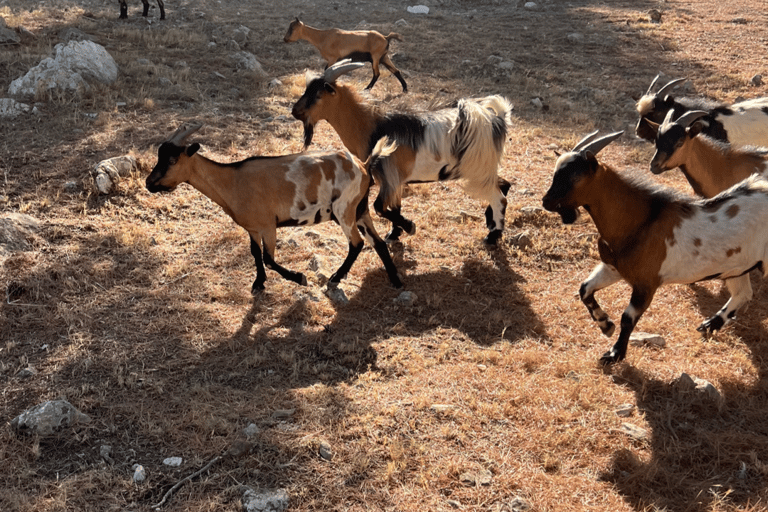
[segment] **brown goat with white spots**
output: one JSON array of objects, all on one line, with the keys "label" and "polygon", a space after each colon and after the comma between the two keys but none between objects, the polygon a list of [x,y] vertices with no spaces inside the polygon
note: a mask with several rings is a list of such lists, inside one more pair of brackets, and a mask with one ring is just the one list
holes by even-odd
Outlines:
[{"label": "brown goat with white spots", "polygon": [[398,143],[398,149],[372,172],[380,190],[374,204],[374,211],[394,224],[386,239],[390,241],[398,240],[404,231],[412,235],[415,231],[415,224],[401,215],[401,194],[405,183],[422,183],[451,180],[462,180],[465,191],[472,197],[489,203],[485,215],[489,232],[483,242],[495,246],[502,235],[505,223],[506,197],[510,184],[497,175],[504,150],[512,105],[499,95],[460,100],[456,107],[421,113],[385,113],[362,101],[352,87],[335,81],[341,75],[362,65],[358,63],[341,62],[328,68],[322,76],[308,78],[305,92],[292,108],[292,115],[304,123],[305,148],[311,145],[315,123],[325,120],[333,127],[346,147],[361,160],[367,158],[378,139],[385,136]]},{"label": "brown goat with white spots", "polygon": [[363,247],[363,237],[371,244],[381,259],[392,285],[399,289],[402,285],[386,245],[376,231],[368,210],[368,193],[371,183],[369,168],[395,149],[386,138],[381,140],[365,163],[344,151],[329,153],[307,153],[270,157],[252,157],[239,162],[226,164],[218,163],[198,154],[200,144],[184,145],[184,140],[202,125],[195,124],[181,128],[158,148],[158,163],[145,181],[149,192],[169,192],[182,183],[188,183],[222,207],[229,216],[249,233],[251,250],[257,269],[257,276],[252,286],[252,294],[263,291],[266,278],[264,263],[284,278],[306,286],[307,280],[303,274],[286,269],[274,261],[278,227],[311,225],[332,220],[338,223],[349,241],[349,253],[339,269],[331,276],[328,285],[334,287],[346,276]]},{"label": "brown goat with white spots", "polygon": [[652,173],[657,174],[679,167],[697,195],[707,198],[712,197],[755,173],[764,175],[768,169],[768,149],[749,146],[736,147],[709,137],[702,132],[704,125],[701,118],[708,114],[703,111],[691,111],[674,121],[671,111],[659,127],[656,142],[656,152],[651,160],[650,169]]},{"label": "brown goat with white spots", "polygon": [[[120,19],[125,19],[128,17],[127,14],[128,7],[127,6],[127,0],[120,0]],[[163,20],[165,19],[164,3],[163,0],[157,0],[158,5],[161,14],[160,19]],[[146,17],[148,16],[149,4],[149,0],[142,0],[143,6],[143,16]]]},{"label": "brown goat with white spots", "polygon": [[601,261],[581,285],[579,292],[582,301],[605,335],[612,336],[616,326],[595,300],[594,293],[623,279],[632,287],[630,303],[622,315],[618,340],[600,359],[606,365],[625,359],[629,338],[639,319],[649,306],[658,287],[668,284],[683,284],[712,279],[722,279],[732,296],[717,313],[703,322],[697,330],[706,333],[717,331],[734,318],[737,310],[753,296],[748,274],[753,269],[759,269],[764,273],[768,250],[768,182],[756,174],[711,199],[694,200],[664,188],[640,183],[624,176],[598,161],[595,155],[623,132],[615,133],[595,140],[596,131],[581,141],[572,151],[558,158],[551,187],[543,198],[544,209],[559,213],[565,224],[575,222],[578,207],[585,207],[599,231],[598,249]]},{"label": "brown goat with white spots", "polygon": [[402,41],[401,35],[393,32],[386,36],[374,30],[365,30],[349,31],[335,28],[324,30],[314,28],[303,23],[297,18],[290,24],[283,41],[287,43],[306,40],[319,50],[323,59],[327,61],[326,68],[342,60],[348,59],[355,62],[370,62],[373,70],[373,78],[365,89],[371,89],[377,81],[380,75],[379,63],[383,65],[398,79],[402,86],[403,92],[407,92],[407,85],[401,73],[394,65],[387,54],[391,39]]}]

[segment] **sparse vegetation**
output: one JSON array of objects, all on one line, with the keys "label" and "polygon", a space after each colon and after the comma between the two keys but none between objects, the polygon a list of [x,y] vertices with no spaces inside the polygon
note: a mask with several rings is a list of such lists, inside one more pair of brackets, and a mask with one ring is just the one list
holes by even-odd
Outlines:
[{"label": "sparse vegetation", "polygon": [[[119,20],[115,3],[64,0],[36,3],[6,0],[0,11],[10,27],[22,26],[35,34],[18,47],[0,47],[0,85],[3,89],[52,52],[62,28],[78,28],[106,47],[122,70],[116,83],[80,96],[40,96],[39,113],[0,122],[0,208],[33,215],[45,223],[32,251],[13,254],[0,267],[0,416],[0,511],[149,510],[173,485],[234,445],[251,422],[260,428],[252,449],[240,458],[227,458],[177,491],[164,511],[241,510],[239,485],[288,489],[292,510],[446,511],[451,509],[506,512],[517,495],[538,511],[665,511],[749,512],[768,509],[768,306],[765,280],[752,279],[755,297],[730,327],[706,341],[694,329],[727,298],[716,282],[662,289],[637,328],[665,336],[666,348],[632,347],[627,361],[605,370],[596,363],[608,344],[578,299],[577,290],[597,259],[594,227],[587,217],[564,227],[556,215],[534,210],[550,183],[556,157],[592,129],[633,131],[636,101],[657,73],[691,78],[695,93],[726,101],[767,95],[765,87],[748,86],[752,75],[765,72],[768,18],[762,2],[541,1],[541,12],[528,12],[514,2],[434,1],[428,16],[408,15],[403,4],[367,1],[317,5],[295,1],[168,1],[163,23],[154,8],[147,22],[133,3],[127,20]],[[245,234],[213,203],[188,186],[169,196],[152,196],[143,186],[160,142],[183,121],[199,119],[206,152],[220,161],[301,151],[302,124],[282,119],[303,90],[305,69],[319,71],[325,65],[311,46],[283,44],[284,29],[297,14],[312,25],[394,31],[404,35],[392,57],[409,82],[409,94],[385,71],[367,100],[402,109],[436,108],[470,95],[504,94],[516,105],[500,174],[511,182],[506,233],[498,251],[481,247],[483,207],[450,183],[412,186],[404,205],[420,229],[391,250],[407,290],[419,296],[412,306],[399,305],[373,250],[365,249],[343,285],[349,304],[331,303],[307,263],[316,254],[337,268],[347,243],[336,225],[282,232],[281,263],[307,274],[308,289],[270,276],[266,292],[252,299],[247,291],[255,273]],[[18,437],[9,426],[11,419],[38,402],[63,396],[95,421],[52,438]],[[97,161],[127,153],[137,156],[144,171],[123,181],[112,196],[95,196],[82,184]],[[653,147],[626,136],[600,153],[613,167],[647,174]],[[238,69],[228,61],[227,36],[242,24],[252,29],[247,46],[278,85]],[[714,383],[725,398],[720,409],[672,384],[683,371]],[[603,308],[617,318],[629,299],[629,288],[619,284],[598,294]],[[314,149],[341,147],[338,137],[326,123],[315,130]],[[148,481],[134,485],[130,466],[137,462],[147,467]],[[646,439],[632,438],[621,429],[624,422],[648,430]],[[362,90],[371,77],[365,68],[346,78]],[[509,73],[487,63],[490,54],[515,63]],[[658,179],[688,193],[681,175]],[[527,231],[531,245],[513,246],[511,237]],[[630,417],[619,417],[615,411],[627,402],[636,406]],[[648,22],[650,8],[664,10],[661,24]],[[169,456],[184,457],[177,470],[161,464]],[[102,444],[112,446],[112,464],[99,457]],[[323,442],[334,450],[330,462],[317,454]],[[565,36],[578,30],[585,41],[573,44]],[[490,471],[490,483],[465,477]],[[62,188],[69,179],[81,184],[75,193]],[[39,373],[20,379],[19,372],[30,365]]]}]

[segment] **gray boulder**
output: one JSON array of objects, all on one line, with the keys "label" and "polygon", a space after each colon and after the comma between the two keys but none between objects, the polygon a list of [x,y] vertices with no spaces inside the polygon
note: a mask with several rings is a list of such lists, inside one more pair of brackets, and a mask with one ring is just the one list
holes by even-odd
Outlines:
[{"label": "gray boulder", "polygon": [[91,422],[91,418],[87,415],[80,412],[71,404],[65,400],[55,400],[40,404],[24,412],[12,420],[11,427],[18,432],[36,434],[42,436],[48,436],[53,434],[59,429],[80,424],[86,424]]}]

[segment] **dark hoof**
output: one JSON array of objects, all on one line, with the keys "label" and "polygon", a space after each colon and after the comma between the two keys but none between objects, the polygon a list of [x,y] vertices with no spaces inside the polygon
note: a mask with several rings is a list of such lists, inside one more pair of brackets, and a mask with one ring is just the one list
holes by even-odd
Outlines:
[{"label": "dark hoof", "polygon": [[252,296],[256,296],[258,295],[265,290],[265,287],[263,283],[260,283],[254,282],[251,289],[251,294]]},{"label": "dark hoof", "polygon": [[601,358],[600,363],[605,366],[606,365],[611,365],[616,363],[624,359],[624,355],[617,354],[613,349],[604,354]]},{"label": "dark hoof", "polygon": [[301,285],[302,286],[308,286],[308,282],[306,278],[303,274],[300,274],[296,277],[298,277],[297,283]]},{"label": "dark hoof", "polygon": [[602,333],[607,337],[612,337],[615,331],[615,323],[612,321],[608,320],[606,327],[600,326]]},{"label": "dark hoof", "polygon": [[502,230],[494,230],[487,235],[483,240],[484,244],[491,247],[497,247],[498,243],[502,236]]},{"label": "dark hoof", "polygon": [[705,334],[711,334],[721,329],[724,324],[724,320],[719,316],[716,315],[704,321],[696,330]]},{"label": "dark hoof", "polygon": [[405,228],[405,232],[406,231],[408,235],[413,236],[416,232],[416,226],[414,222],[410,221],[409,221]]},{"label": "dark hoof", "polygon": [[389,244],[400,241],[400,237],[403,232],[402,228],[397,226],[393,226],[392,230],[387,234],[384,240],[387,244]]}]

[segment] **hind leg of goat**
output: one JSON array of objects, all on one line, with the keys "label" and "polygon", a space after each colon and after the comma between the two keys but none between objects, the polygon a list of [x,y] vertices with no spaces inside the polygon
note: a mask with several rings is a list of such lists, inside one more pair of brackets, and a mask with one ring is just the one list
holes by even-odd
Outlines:
[{"label": "hind leg of goat", "polygon": [[276,233],[274,230],[263,235],[263,252],[264,262],[267,268],[275,271],[285,279],[291,281],[295,282],[303,286],[307,286],[307,278],[301,273],[292,271],[285,268],[278,264],[274,259],[276,244]]},{"label": "hind leg of goat", "polygon": [[380,75],[380,70],[378,64],[378,62],[374,59],[372,59],[372,64],[373,76],[370,82],[365,88],[367,90],[371,90],[374,85],[377,81]]},{"label": "hind leg of goat", "polygon": [[594,293],[621,280],[621,276],[615,268],[604,263],[599,263],[593,270],[589,277],[580,286],[579,294],[582,301],[587,308],[592,318],[598,325],[604,335],[608,337],[612,336],[615,330],[615,324],[602,309],[594,297]]},{"label": "hind leg of goat", "polygon": [[394,65],[391,61],[388,55],[385,54],[381,59],[381,63],[398,79],[402,86],[403,92],[407,92],[407,85],[401,73]]},{"label": "hind leg of goat", "polygon": [[722,328],[734,318],[738,309],[743,305],[751,300],[753,294],[748,274],[734,278],[726,279],[725,283],[731,295],[730,299],[726,303],[718,312],[717,314],[704,321],[697,329],[697,330],[706,334],[714,333]]},{"label": "hind leg of goat", "polygon": [[627,348],[629,339],[641,315],[646,311],[652,300],[655,290],[652,291],[644,288],[634,287],[632,293],[630,303],[622,315],[621,322],[621,330],[617,341],[612,348],[601,357],[600,362],[603,364],[613,364],[622,360],[626,357]]},{"label": "hind leg of goat", "polygon": [[505,216],[507,204],[505,194],[498,188],[497,194],[485,211],[486,223],[489,230],[489,234],[483,240],[485,244],[493,246],[497,245],[502,236],[505,223]]}]

